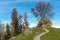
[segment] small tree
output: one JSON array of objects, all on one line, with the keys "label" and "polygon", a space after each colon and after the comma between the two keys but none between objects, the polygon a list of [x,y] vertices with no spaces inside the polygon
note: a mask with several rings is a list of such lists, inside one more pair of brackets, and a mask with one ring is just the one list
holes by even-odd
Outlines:
[{"label": "small tree", "polygon": [[11,38],[10,28],[8,27],[10,27],[7,23],[6,28],[5,40],[9,40],[10,36]]},{"label": "small tree", "polygon": [[19,15],[19,33],[22,33],[22,15]]},{"label": "small tree", "polygon": [[4,25],[0,23],[0,40],[4,40]]},{"label": "small tree", "polygon": [[42,25],[40,26],[44,25],[45,25],[45,24],[48,19],[51,23],[50,18],[54,17],[53,16],[52,5],[48,2],[39,2],[34,9],[33,7],[32,10],[34,16],[35,14],[35,17],[39,19],[39,21],[38,25]]},{"label": "small tree", "polygon": [[25,28],[28,28],[29,24],[28,26],[28,20],[27,22],[28,18],[27,13],[25,13],[24,16],[24,22]]}]

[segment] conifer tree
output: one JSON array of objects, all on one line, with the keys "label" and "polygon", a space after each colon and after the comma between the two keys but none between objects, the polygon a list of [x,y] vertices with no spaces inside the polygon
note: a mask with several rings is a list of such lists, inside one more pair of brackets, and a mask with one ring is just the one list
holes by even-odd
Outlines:
[{"label": "conifer tree", "polygon": [[11,35],[15,36],[18,35],[18,29],[19,25],[18,21],[18,17],[17,13],[16,8],[13,8],[12,15],[12,30],[13,34]]},{"label": "conifer tree", "polygon": [[11,36],[10,28],[8,27],[10,27],[7,23],[6,25],[6,29],[5,40],[9,40],[9,39]]}]

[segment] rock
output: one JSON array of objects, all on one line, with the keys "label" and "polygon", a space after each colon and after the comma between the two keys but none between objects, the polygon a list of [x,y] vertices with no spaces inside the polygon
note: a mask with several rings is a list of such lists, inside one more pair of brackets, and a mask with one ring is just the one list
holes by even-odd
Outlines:
[{"label": "rock", "polygon": [[27,28],[23,33],[24,35],[28,35],[33,32],[31,30]]}]

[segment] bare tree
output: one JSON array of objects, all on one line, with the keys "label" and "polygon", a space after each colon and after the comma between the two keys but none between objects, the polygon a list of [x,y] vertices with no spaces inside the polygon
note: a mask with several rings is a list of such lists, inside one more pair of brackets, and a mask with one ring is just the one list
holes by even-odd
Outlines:
[{"label": "bare tree", "polygon": [[39,21],[38,25],[43,26],[41,25],[45,25],[45,24],[48,19],[51,23],[51,20],[50,20],[53,16],[54,14],[52,10],[52,5],[48,2],[39,2],[38,5],[37,3],[35,8],[32,8],[33,15],[35,15],[35,17],[39,19]]},{"label": "bare tree", "polygon": [[22,15],[19,15],[19,26],[23,25],[22,24]]},{"label": "bare tree", "polygon": [[0,23],[0,40],[4,40],[4,25]]},{"label": "bare tree", "polygon": [[28,17],[26,12],[24,15],[24,22],[25,28],[28,28],[29,24],[28,26]]},{"label": "bare tree", "polygon": [[19,33],[22,33],[22,15],[19,15]]}]

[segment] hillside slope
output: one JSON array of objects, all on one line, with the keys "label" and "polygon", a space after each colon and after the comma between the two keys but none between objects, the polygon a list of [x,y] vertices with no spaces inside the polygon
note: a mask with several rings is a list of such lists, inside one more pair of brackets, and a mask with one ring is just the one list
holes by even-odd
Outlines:
[{"label": "hillside slope", "polygon": [[[56,28],[47,28],[49,31],[50,32],[46,34],[42,36],[41,35],[41,40],[60,40],[60,29]],[[39,34],[43,32],[46,32],[41,28],[34,28],[32,33],[26,36],[27,35],[23,35],[21,34],[17,36],[15,37],[17,38],[12,38],[9,40],[33,40],[34,37]]]},{"label": "hillside slope", "polygon": [[60,40],[60,29],[58,28],[46,28],[49,29],[49,33],[47,33],[47,34],[42,36],[41,39],[42,40]]},{"label": "hillside slope", "polygon": [[32,31],[32,33],[26,36],[26,35],[21,34],[17,36],[15,37],[17,38],[12,38],[9,40],[33,40],[34,37],[39,34],[45,31],[41,28],[34,28]]}]

